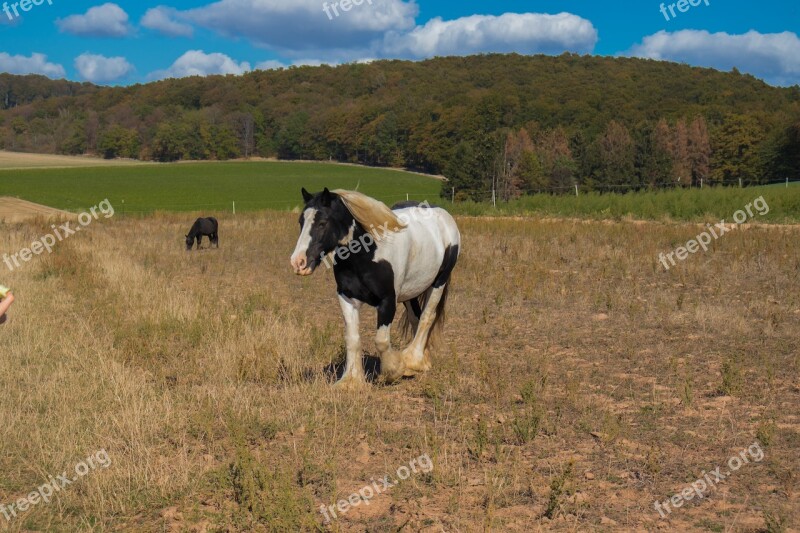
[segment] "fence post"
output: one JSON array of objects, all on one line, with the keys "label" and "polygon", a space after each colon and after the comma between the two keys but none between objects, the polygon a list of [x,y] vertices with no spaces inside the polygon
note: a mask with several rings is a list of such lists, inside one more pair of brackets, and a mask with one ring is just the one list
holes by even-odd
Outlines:
[{"label": "fence post", "polygon": [[578,190],[578,186],[577,184],[573,185],[575,186],[575,192],[577,198],[579,194]]},{"label": "fence post", "polygon": [[789,180],[787,176],[786,181],[786,188],[788,188]]},{"label": "fence post", "polygon": [[237,214],[236,213],[235,205],[235,201],[233,201],[233,215]]},{"label": "fence post", "polygon": [[455,204],[454,203],[454,195],[455,187],[452,187],[451,199],[451,203]]},{"label": "fence post", "polygon": [[703,186],[703,178],[701,178],[700,181],[700,187],[702,190]]},{"label": "fence post", "polygon": [[496,198],[495,189],[492,189],[492,201],[493,207],[497,208],[496,207]]},{"label": "fence post", "polygon": [[743,178],[739,177],[739,186],[741,189],[742,185],[742,179]]}]

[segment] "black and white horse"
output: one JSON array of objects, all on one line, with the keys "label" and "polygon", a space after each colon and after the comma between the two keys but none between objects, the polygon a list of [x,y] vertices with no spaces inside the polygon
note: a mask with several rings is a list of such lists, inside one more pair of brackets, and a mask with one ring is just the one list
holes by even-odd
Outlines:
[{"label": "black and white horse", "polygon": [[[326,190],[313,195],[302,189],[305,208],[300,217],[300,236],[290,260],[296,275],[311,275],[320,264],[333,265],[339,300],[345,321],[345,336],[347,351],[345,372],[337,385],[359,385],[365,383],[359,328],[359,311],[363,303],[377,308],[376,347],[381,360],[381,373],[386,381],[393,381],[431,369],[429,345],[433,328],[442,325],[450,277],[459,255],[460,234],[454,219],[444,209],[407,202],[390,209],[384,204],[359,192],[340,190]],[[414,335],[409,345],[398,352],[391,347],[390,330],[399,302],[406,306],[406,317]]]},{"label": "black and white horse", "polygon": [[186,247],[187,251],[192,249],[192,248],[196,239],[197,244],[197,249],[200,249],[203,236],[208,236],[211,243],[213,245],[217,248],[219,247],[218,232],[218,222],[216,218],[212,217],[208,217],[206,218],[198,218],[193,225],[186,237]]}]

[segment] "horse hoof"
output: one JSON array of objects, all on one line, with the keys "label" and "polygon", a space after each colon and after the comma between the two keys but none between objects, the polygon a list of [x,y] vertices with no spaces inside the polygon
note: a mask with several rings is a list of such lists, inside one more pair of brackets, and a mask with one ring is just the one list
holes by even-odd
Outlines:
[{"label": "horse hoof", "polygon": [[403,357],[402,353],[394,350],[389,350],[381,355],[381,377],[384,382],[391,383],[397,381],[403,377],[406,369],[403,361]]},{"label": "horse hoof", "polygon": [[408,374],[408,369],[404,367],[399,367],[389,370],[381,370],[381,378],[383,382],[389,384],[394,383],[400,380],[404,377],[412,376],[415,374]]},{"label": "horse hoof", "polygon": [[428,350],[426,349],[422,357],[418,357],[410,350],[402,352],[402,365],[404,369],[403,375],[406,377],[410,377],[427,372],[432,368]]},{"label": "horse hoof", "polygon": [[367,384],[364,378],[347,377],[343,377],[333,384],[333,388],[340,390],[356,390],[360,389],[365,388]]}]

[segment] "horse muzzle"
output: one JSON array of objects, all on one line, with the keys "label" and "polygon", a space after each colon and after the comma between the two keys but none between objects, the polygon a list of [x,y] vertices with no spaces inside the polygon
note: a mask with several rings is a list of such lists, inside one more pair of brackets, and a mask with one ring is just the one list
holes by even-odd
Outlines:
[{"label": "horse muzzle", "polygon": [[312,274],[314,270],[315,265],[308,262],[306,256],[300,256],[296,257],[292,257],[290,260],[291,265],[296,275],[303,276],[308,276]]}]

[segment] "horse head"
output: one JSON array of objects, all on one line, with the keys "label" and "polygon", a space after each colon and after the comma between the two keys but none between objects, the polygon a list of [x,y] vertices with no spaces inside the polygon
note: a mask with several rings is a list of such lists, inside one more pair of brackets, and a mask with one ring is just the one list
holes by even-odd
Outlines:
[{"label": "horse head", "polygon": [[347,245],[355,236],[356,232],[366,232],[373,236],[373,242],[377,242],[383,233],[401,231],[407,224],[382,202],[358,192],[338,189],[331,192],[326,188],[320,193],[312,194],[302,189],[305,206],[299,220],[301,231],[295,250],[290,260],[296,274],[301,275],[310,275],[319,265],[325,256],[341,245]]},{"label": "horse head", "polygon": [[346,238],[349,233],[354,219],[347,209],[339,196],[325,188],[322,192],[311,194],[303,188],[302,194],[305,205],[299,218],[300,234],[295,250],[290,259],[291,264],[296,274],[306,276],[312,274],[322,261],[324,257],[335,249],[339,242]]}]

